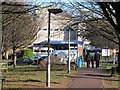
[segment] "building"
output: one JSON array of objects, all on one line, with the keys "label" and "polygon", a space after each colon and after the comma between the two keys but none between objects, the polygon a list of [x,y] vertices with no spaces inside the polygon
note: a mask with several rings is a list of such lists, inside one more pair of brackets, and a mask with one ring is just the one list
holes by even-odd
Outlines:
[{"label": "building", "polygon": [[[57,15],[51,14],[51,18],[50,29],[51,27],[50,32],[50,37],[51,41],[57,40],[58,41],[64,41],[64,32],[65,34],[64,29],[71,21],[71,16],[69,15],[61,14]],[[39,43],[45,41],[47,41],[48,37],[48,13],[47,9],[43,9],[45,10],[38,12],[40,11],[37,11],[38,16],[40,16],[40,18],[38,18],[38,22],[40,23],[41,27],[41,28],[38,33],[37,36],[36,40],[32,43]],[[42,16],[42,21],[41,19]],[[42,12],[42,14],[40,13]],[[40,20],[41,22],[39,22]]]},{"label": "building", "polygon": [[[51,14],[50,30],[50,46],[55,49],[57,50],[60,49],[58,50],[63,50],[68,49],[68,41],[69,36],[68,34],[70,30],[70,46],[72,47],[76,47],[74,48],[78,47],[78,51],[80,56],[82,56],[83,48],[83,43],[82,38],[78,37],[78,31],[79,29],[79,33],[82,26],[82,22],[81,24],[77,24],[72,26],[73,22],[74,23],[72,19],[72,16],[69,15],[64,13],[62,13],[57,15]],[[39,16],[41,16],[37,19],[40,24],[40,28],[41,27],[37,35],[36,39],[33,43],[34,48],[35,47],[39,47],[39,49],[43,47],[43,46],[47,46],[48,36],[48,13],[47,9],[42,10],[36,11],[37,15]],[[71,27],[68,26],[72,25],[71,26]]]}]

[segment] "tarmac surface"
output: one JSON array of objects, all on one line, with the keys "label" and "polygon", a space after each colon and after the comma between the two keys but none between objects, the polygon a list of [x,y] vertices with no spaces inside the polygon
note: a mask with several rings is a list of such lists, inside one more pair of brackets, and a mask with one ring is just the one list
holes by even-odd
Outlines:
[{"label": "tarmac surface", "polygon": [[109,75],[104,74],[102,70],[98,68],[86,68],[88,69],[80,70],[79,70],[76,76],[75,78],[74,76],[74,78],[68,86],[69,90],[71,88],[77,88],[86,89],[89,90],[87,89],[95,90],[93,89],[98,90],[105,90],[104,87],[103,83],[104,85],[103,78],[108,78],[111,76]]}]

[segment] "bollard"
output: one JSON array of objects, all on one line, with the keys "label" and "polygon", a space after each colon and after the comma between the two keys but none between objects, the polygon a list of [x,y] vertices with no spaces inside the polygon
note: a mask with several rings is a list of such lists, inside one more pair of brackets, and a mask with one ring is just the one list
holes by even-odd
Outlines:
[{"label": "bollard", "polygon": [[111,69],[111,75],[112,77],[114,73],[115,75],[116,70],[115,66],[114,68],[113,66]]},{"label": "bollard", "polygon": [[78,68],[82,68],[82,58],[79,57],[78,60],[78,64],[77,62]]}]

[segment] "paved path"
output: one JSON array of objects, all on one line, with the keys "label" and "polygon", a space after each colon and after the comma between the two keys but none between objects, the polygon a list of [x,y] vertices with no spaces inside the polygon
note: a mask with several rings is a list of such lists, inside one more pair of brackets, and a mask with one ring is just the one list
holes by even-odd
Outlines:
[{"label": "paved path", "polygon": [[80,70],[77,75],[73,80],[73,82],[72,80],[68,87],[69,88],[97,88],[98,90],[98,88],[102,90],[103,90],[102,76],[101,78],[100,74],[101,76],[101,70],[100,69],[90,68],[91,69]]}]

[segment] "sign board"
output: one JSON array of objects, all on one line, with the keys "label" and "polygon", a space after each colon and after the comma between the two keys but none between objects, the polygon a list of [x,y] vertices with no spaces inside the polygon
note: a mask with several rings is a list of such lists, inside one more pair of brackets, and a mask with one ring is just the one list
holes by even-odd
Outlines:
[{"label": "sign board", "polygon": [[69,30],[70,30],[70,41],[74,41],[77,40],[77,30],[75,30],[71,28],[70,29],[66,29],[64,31],[64,41],[69,41]]},{"label": "sign board", "polygon": [[102,49],[102,56],[110,56],[110,49]]},{"label": "sign board", "polygon": [[[50,44],[69,44],[69,42],[67,41],[50,41]],[[70,44],[78,44],[83,45],[84,42],[82,41],[71,41]]]}]

